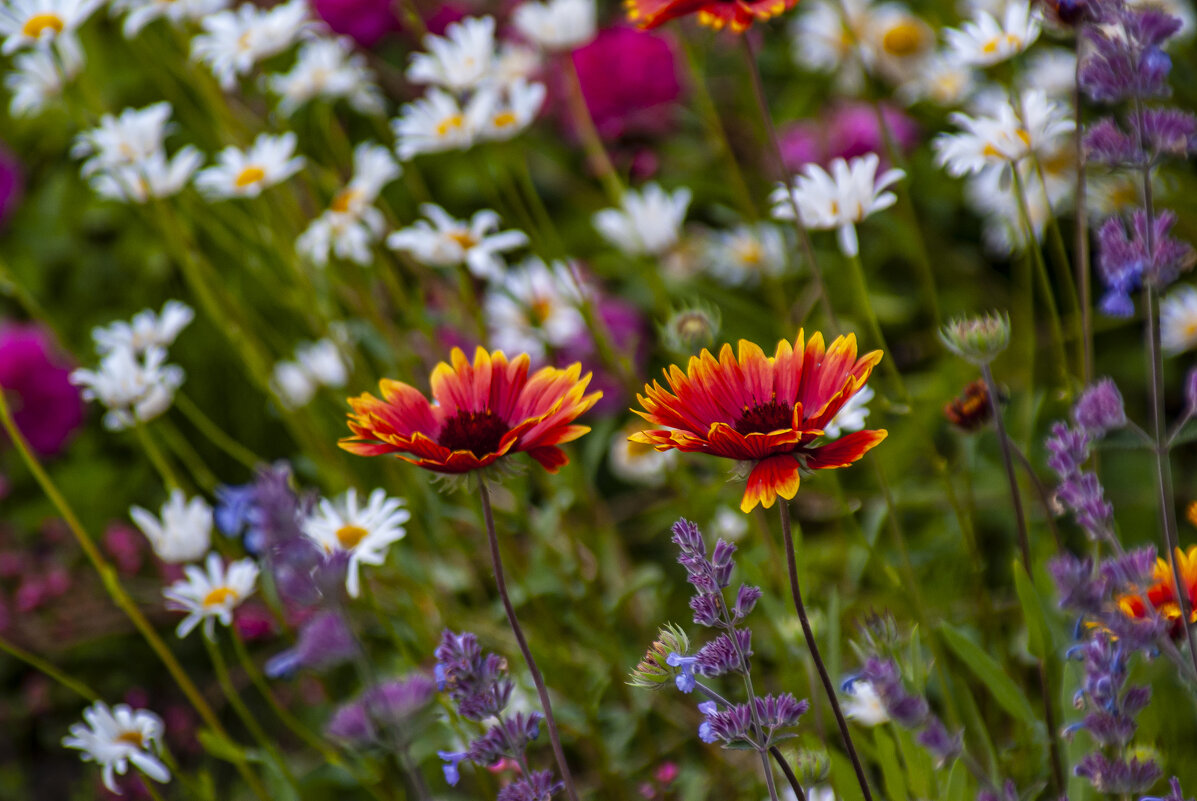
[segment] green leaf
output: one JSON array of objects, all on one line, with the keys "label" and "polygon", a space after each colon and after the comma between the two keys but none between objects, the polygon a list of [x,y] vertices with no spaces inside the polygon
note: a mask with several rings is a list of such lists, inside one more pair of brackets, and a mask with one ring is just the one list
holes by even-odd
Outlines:
[{"label": "green leaf", "polygon": [[969,791],[969,784],[967,770],[960,760],[956,760],[952,766],[949,773],[945,791],[941,801],[972,801],[973,796]]},{"label": "green leaf", "polygon": [[888,801],[907,801],[909,796],[903,771],[897,757],[897,751],[894,743],[882,726],[874,727],[874,737],[877,747],[877,756],[882,772],[883,781]]},{"label": "green leaf", "polygon": [[956,655],[986,687],[995,700],[1011,716],[1028,725],[1036,728],[1041,725],[1025,695],[1000,664],[965,635],[946,623],[941,623],[939,629],[946,643]]},{"label": "green leaf", "polygon": [[917,799],[927,799],[936,798],[934,768],[930,754],[915,742],[911,732],[896,727],[894,731],[902,760],[906,767],[906,775],[911,796]]},{"label": "green leaf", "polygon": [[828,754],[831,763],[830,770],[831,781],[837,797],[843,801],[864,801],[864,797],[857,779],[855,771],[849,759],[840,750],[829,750]]},{"label": "green leaf", "polygon": [[245,752],[233,742],[210,729],[202,728],[197,732],[197,737],[204,750],[214,757],[233,763],[244,762],[247,758]]},{"label": "green leaf", "polygon": [[1015,588],[1022,610],[1028,633],[1028,648],[1031,654],[1041,661],[1047,661],[1052,652],[1050,628],[1040,599],[1021,561],[1015,560],[1013,570]]}]

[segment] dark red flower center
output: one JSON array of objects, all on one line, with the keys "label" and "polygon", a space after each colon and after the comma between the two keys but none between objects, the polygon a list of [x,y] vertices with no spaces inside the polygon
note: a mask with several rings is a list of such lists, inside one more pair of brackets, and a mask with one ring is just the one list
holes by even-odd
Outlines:
[{"label": "dark red flower center", "polygon": [[793,420],[792,408],[782,404],[775,399],[766,404],[759,405],[750,409],[746,409],[734,426],[736,431],[745,435],[752,433],[767,433],[781,429],[791,429]]},{"label": "dark red flower center", "polygon": [[462,410],[445,422],[438,437],[438,443],[451,450],[462,450],[469,451],[480,458],[497,451],[502,438],[510,429],[509,425],[489,410],[474,412]]}]

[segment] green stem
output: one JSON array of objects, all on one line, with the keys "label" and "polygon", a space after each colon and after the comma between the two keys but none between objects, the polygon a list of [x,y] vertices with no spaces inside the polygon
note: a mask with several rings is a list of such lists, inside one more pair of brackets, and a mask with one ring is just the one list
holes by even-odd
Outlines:
[{"label": "green stem", "polygon": [[26,650],[0,636],[0,650],[21,661],[59,683],[76,694],[92,702],[99,700],[98,694],[81,681],[70,676],[46,660]]},{"label": "green stem", "polygon": [[[30,449],[26,440],[15,424],[2,387],[0,387],[0,421],[38,484],[56,508],[79,545],[99,575],[106,591],[117,606],[124,612],[166,667],[172,678],[208,727],[223,739],[231,741],[226,731],[200,692],[164,641],[160,637],[119,582],[115,569],[106,560],[91,537],[82,526],[74,512]],[[232,762],[246,783],[261,801],[272,801],[263,786],[242,755],[238,755]]]},{"label": "green stem", "polygon": [[170,464],[148,431],[144,423],[139,421],[134,425],[134,430],[139,443],[169,491],[183,486],[182,485]]},{"label": "green stem", "polygon": [[567,87],[567,101],[589,162],[612,203],[617,206],[621,206],[624,190],[617,172],[606,151],[584,98],[580,78],[577,72],[572,53],[567,53],[560,56],[565,65],[565,76]]},{"label": "green stem", "polygon": [[175,398],[175,405],[196,429],[216,447],[251,471],[268,461],[253,452],[227,433],[204,413],[201,408],[184,393],[178,392]]},{"label": "green stem", "polygon": [[212,661],[219,684],[228,702],[247,729],[263,750],[277,765],[285,780],[293,789],[297,797],[302,797],[294,776],[291,772],[287,763],[243,701],[238,690],[233,683],[219,645],[211,640],[205,634],[201,637]]}]

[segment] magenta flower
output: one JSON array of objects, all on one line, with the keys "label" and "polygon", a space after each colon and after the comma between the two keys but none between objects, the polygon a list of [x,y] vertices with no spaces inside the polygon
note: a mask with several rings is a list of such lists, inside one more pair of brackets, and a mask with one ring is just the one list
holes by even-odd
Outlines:
[{"label": "magenta flower", "polygon": [[677,55],[671,39],[663,35],[636,30],[628,27],[616,26],[601,31],[593,41],[572,53],[585,100],[602,138],[611,140],[630,135],[659,135],[670,129],[673,123],[673,105],[682,92],[677,66]]},{"label": "magenta flower", "polygon": [[314,0],[313,5],[318,16],[336,33],[351,36],[361,47],[371,47],[386,35],[400,29],[400,22],[391,0]]},{"label": "magenta flower", "polygon": [[15,209],[19,201],[22,187],[22,177],[19,163],[8,151],[0,147],[0,228]]},{"label": "magenta flower", "polygon": [[17,426],[34,450],[41,455],[50,456],[59,452],[83,419],[83,403],[78,389],[67,379],[71,369],[57,349],[49,333],[35,324],[5,324],[0,327],[0,385],[5,393]]},{"label": "magenta flower", "polygon": [[[871,153],[881,154],[883,167],[885,163],[886,142],[873,105],[866,103],[846,103],[831,109],[820,120],[803,120],[793,124],[780,133],[783,160],[788,171],[796,172],[807,163],[826,165],[836,158],[849,159]],[[891,139],[900,152],[909,153],[918,143],[920,133],[916,122],[895,106],[882,105],[882,113]]]}]

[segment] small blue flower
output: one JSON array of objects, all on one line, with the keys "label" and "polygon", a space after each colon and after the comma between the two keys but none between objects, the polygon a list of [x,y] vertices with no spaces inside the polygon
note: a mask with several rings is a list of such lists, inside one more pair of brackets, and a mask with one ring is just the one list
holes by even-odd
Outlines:
[{"label": "small blue flower", "polygon": [[693,671],[693,666],[697,661],[697,657],[688,657],[674,652],[667,656],[666,661],[669,666],[681,668],[681,672],[675,677],[675,683],[679,691],[686,693],[693,691],[696,685],[696,680]]},{"label": "small blue flower", "polygon": [[458,752],[438,751],[436,755],[447,763],[442,766],[446,782],[451,786],[456,786],[460,779],[459,768],[459,763],[468,759],[468,752]]},{"label": "small blue flower", "polygon": [[712,743],[716,742],[718,738],[714,734],[709,718],[718,712],[717,704],[713,701],[709,701],[698,704],[698,710],[708,718],[699,726],[698,733],[699,739],[706,743]]}]

